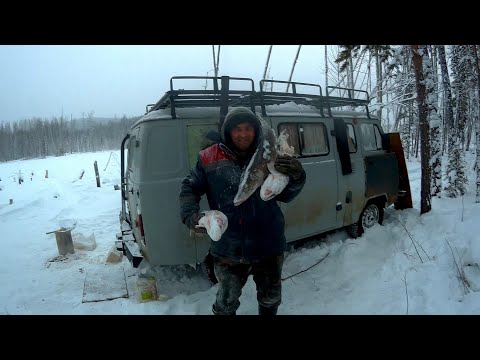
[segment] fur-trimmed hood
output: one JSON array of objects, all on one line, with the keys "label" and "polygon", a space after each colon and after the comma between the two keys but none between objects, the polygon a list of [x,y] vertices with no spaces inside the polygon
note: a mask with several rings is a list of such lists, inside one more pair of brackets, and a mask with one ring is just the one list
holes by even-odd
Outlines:
[{"label": "fur-trimmed hood", "polygon": [[226,146],[233,149],[233,146],[230,135],[230,131],[238,124],[244,122],[249,122],[254,127],[255,131],[255,138],[252,144],[252,148],[256,148],[258,141],[261,136],[262,128],[260,119],[249,109],[245,107],[235,107],[229,111],[225,117],[224,121],[222,125],[220,133],[222,141]]}]

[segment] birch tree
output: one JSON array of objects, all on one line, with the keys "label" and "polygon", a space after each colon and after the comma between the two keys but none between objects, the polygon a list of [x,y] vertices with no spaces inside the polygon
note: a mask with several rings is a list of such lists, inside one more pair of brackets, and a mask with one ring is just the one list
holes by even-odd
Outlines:
[{"label": "birch tree", "polygon": [[475,202],[478,203],[480,202],[480,108],[478,108],[480,103],[480,66],[478,54],[478,49],[476,45],[472,45],[472,51],[474,55],[475,61],[475,70],[477,77],[477,115],[475,124],[476,138],[476,160],[475,164],[476,168],[476,198]]},{"label": "birch tree", "polygon": [[438,115],[437,108],[437,94],[435,90],[435,81],[433,68],[426,45],[419,48],[422,55],[423,72],[425,81],[426,101],[428,108],[429,126],[430,130],[431,154],[430,164],[432,171],[432,183],[431,192],[432,196],[440,196],[442,176],[441,153],[441,148],[440,127],[441,121]]},{"label": "birch tree", "polygon": [[465,140],[465,125],[467,121],[468,107],[468,96],[469,92],[467,80],[469,78],[468,73],[472,68],[467,67],[472,64],[468,60],[468,46],[463,45],[459,46],[452,46],[451,56],[452,72],[453,77],[452,86],[455,107],[454,118],[454,125],[451,130],[454,141],[447,166],[446,183],[446,196],[454,198],[465,193],[465,185],[467,181],[463,148]]},{"label": "birch tree", "polygon": [[451,87],[446,58],[445,49],[445,45],[438,45],[437,48],[439,61],[441,70],[442,84],[444,94],[443,99],[444,97],[443,107],[444,105],[444,140],[446,134],[447,144],[448,144],[447,151],[449,162],[451,161],[452,153],[453,148],[455,143],[454,130],[454,119]]}]

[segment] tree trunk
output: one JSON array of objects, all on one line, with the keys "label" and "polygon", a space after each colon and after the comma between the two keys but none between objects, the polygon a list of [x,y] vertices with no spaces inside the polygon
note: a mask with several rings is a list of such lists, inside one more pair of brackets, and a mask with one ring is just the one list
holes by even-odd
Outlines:
[{"label": "tree trunk", "polygon": [[214,76],[217,77],[218,73],[217,75],[217,67],[215,53],[215,48],[213,44],[212,46],[213,63]]},{"label": "tree trunk", "polygon": [[325,45],[325,91],[327,91],[328,85],[328,49],[328,45]]},{"label": "tree trunk", "polygon": [[[263,79],[266,79],[267,71],[269,63],[270,57],[272,51],[273,45],[270,45],[267,58],[265,67],[263,77]],[[262,85],[261,91],[263,91],[263,82]]]},{"label": "tree trunk", "polygon": [[[386,108],[387,112],[386,117],[386,132],[390,132],[390,106],[388,106],[389,102],[389,93],[387,90],[386,95],[386,102],[387,106]],[[384,65],[385,69],[386,74],[387,73],[386,68],[387,70],[387,64]],[[388,89],[388,79],[387,77],[386,84],[387,82],[386,86]]]},{"label": "tree trunk", "polygon": [[[290,82],[292,78],[296,63],[297,63],[298,58],[302,45],[299,45],[296,56],[294,60],[294,61],[291,72],[290,76],[288,81]],[[287,86],[286,92],[288,92],[290,84],[289,82]]]},{"label": "tree trunk", "polygon": [[372,56],[370,51],[369,53],[369,57],[367,71],[368,72],[367,85],[368,92],[370,95],[372,90],[371,85],[371,60]]},{"label": "tree trunk", "polygon": [[472,45],[475,59],[475,68],[477,76],[477,94],[478,98],[477,105],[478,108],[477,113],[477,117],[475,125],[476,135],[476,198],[475,202],[478,203],[480,202],[480,65],[478,55],[478,50],[476,45]]},{"label": "tree trunk", "polygon": [[[439,88],[438,64],[438,61],[437,50],[436,46],[432,45],[429,45],[429,48],[431,55],[432,70],[434,82],[433,84],[434,88],[434,94],[440,93],[438,92]],[[436,97],[436,99],[435,108],[438,109],[438,103],[439,99],[438,95]]]},{"label": "tree trunk", "polygon": [[216,68],[215,72],[216,76],[218,76],[219,68],[219,63],[220,55],[221,45],[218,45],[217,59],[216,62]]},{"label": "tree trunk", "polygon": [[425,79],[423,69],[423,63],[422,56],[419,52],[419,45],[412,45],[412,57],[414,68],[416,81],[417,95],[417,100],[419,112],[419,121],[421,142],[421,166],[422,170],[421,181],[421,191],[420,214],[428,213],[431,209],[431,193],[430,189],[431,183],[430,152],[430,139],[428,119],[428,109],[426,101],[426,96]]},{"label": "tree trunk", "polygon": [[[467,80],[465,71],[464,67],[460,69],[457,69],[457,78],[456,80],[457,84],[455,87],[456,92],[455,96],[456,100],[456,111],[455,115],[456,119],[455,121],[457,133],[457,137],[459,140],[461,145],[461,149],[464,149],[465,145],[465,128],[467,123],[468,101],[468,91],[466,82]],[[457,49],[458,55],[461,61],[464,62],[465,50],[466,45],[456,45]]]},{"label": "tree trunk", "polygon": [[419,47],[423,54],[422,58],[424,78],[425,78],[425,91],[426,89],[425,99],[428,109],[428,116],[430,131],[431,157],[430,162],[432,165],[431,170],[433,175],[431,180],[432,182],[431,192],[432,196],[440,196],[441,190],[442,171],[441,158],[440,119],[438,115],[437,108],[438,103],[437,98],[437,93],[435,87],[436,80],[431,59],[430,59],[428,50],[426,46]]},{"label": "tree trunk", "polygon": [[454,126],[454,119],[452,101],[452,97],[451,86],[449,77],[444,45],[437,45],[438,52],[440,65],[441,69],[442,81],[444,94],[444,98],[445,120],[444,119],[446,133],[447,137],[448,149],[452,149],[454,145],[455,141]]},{"label": "tree trunk", "polygon": [[[350,57],[348,61],[349,61],[348,79],[349,85],[347,86],[351,89],[354,89],[354,80],[353,75],[354,69],[352,57]],[[353,94],[352,95],[353,97]]]},{"label": "tree trunk", "polygon": [[381,63],[378,51],[378,49],[375,49],[376,70],[377,80],[377,103],[378,105],[377,116],[381,122],[382,112],[382,94],[383,96],[382,87],[383,81],[382,76],[382,72]]},{"label": "tree trunk", "polygon": [[454,45],[451,52],[452,72],[453,76],[452,87],[456,104],[455,108],[454,131],[452,131],[454,138],[454,144],[449,153],[449,161],[447,165],[446,192],[446,196],[454,198],[465,193],[465,185],[468,181],[465,170],[464,148],[465,142],[465,130],[468,114],[468,96],[471,86],[472,79],[471,72],[473,65],[469,60],[470,50],[470,46],[464,45]]},{"label": "tree trunk", "polygon": [[407,144],[407,159],[409,159],[411,155],[413,150],[412,141],[413,140],[412,136],[413,116],[412,111],[413,110],[409,109],[408,114],[408,121]]},{"label": "tree trunk", "polygon": [[414,154],[415,158],[418,158],[419,151],[420,137],[420,124],[418,121],[415,127],[415,145]]},{"label": "tree trunk", "polygon": [[447,139],[447,154],[448,158],[446,178],[446,195],[449,197],[456,197],[457,193],[456,185],[457,181],[457,171],[456,166],[461,160],[456,158],[459,156],[456,146],[457,130],[454,125],[454,116],[453,109],[452,90],[447,65],[444,45],[439,45],[438,50],[439,60],[441,69],[443,89],[444,91],[444,109],[445,113],[444,120],[444,127]]},{"label": "tree trunk", "polygon": [[476,96],[471,96],[469,103],[469,107],[468,105],[470,115],[468,116],[467,127],[466,146],[464,150],[468,152],[469,150],[474,123],[476,123],[476,111],[478,107],[477,105],[477,101]]}]

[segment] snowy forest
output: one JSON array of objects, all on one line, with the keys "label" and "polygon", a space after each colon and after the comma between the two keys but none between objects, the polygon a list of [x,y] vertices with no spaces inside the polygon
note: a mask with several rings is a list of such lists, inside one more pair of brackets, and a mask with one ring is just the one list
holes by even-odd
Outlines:
[{"label": "snowy forest", "polygon": [[[406,158],[414,157],[420,158],[422,170],[421,187],[421,213],[427,213],[431,208],[431,196],[458,197],[464,194],[466,181],[466,166],[476,167],[476,202],[480,202],[480,128],[479,118],[480,76],[478,45],[407,45],[401,46],[379,45],[345,45],[336,47],[336,52],[330,53],[325,49],[325,61],[326,85],[330,85],[367,90],[371,99],[371,108],[381,120],[385,132],[400,132]],[[476,164],[465,164],[465,152],[476,148]],[[441,163],[444,158],[447,164]]]},{"label": "snowy forest", "polygon": [[81,119],[74,119],[68,120],[63,116],[49,120],[44,120],[36,118],[13,123],[0,123],[0,162],[21,159],[27,159],[50,156],[59,156],[69,153],[91,152],[105,150],[118,150],[122,140],[132,125],[139,117],[128,118],[124,116],[120,119],[110,119],[106,121],[95,119],[92,111]]},{"label": "snowy forest", "polygon": [[[421,214],[430,211],[432,196],[460,197],[465,193],[466,166],[476,167],[477,179],[476,202],[480,202],[480,165],[480,127],[479,111],[480,101],[480,72],[477,45],[335,45],[324,46],[325,52],[324,65],[325,85],[366,90],[370,95],[370,111],[380,118],[385,132],[400,132],[406,158],[420,158],[422,169]],[[23,120],[14,124],[0,122],[0,161],[50,156],[58,156],[69,153],[119,149],[121,141],[130,127],[138,118],[123,118],[117,121],[95,122],[92,112],[80,120],[69,120],[62,116],[51,121],[38,119]],[[215,75],[219,75],[220,45],[216,53],[212,44]],[[476,164],[466,164],[465,157],[466,151],[476,151]],[[302,50],[299,45],[289,79],[295,81],[294,68]],[[273,45],[270,45],[263,78],[270,79],[268,64]]]}]

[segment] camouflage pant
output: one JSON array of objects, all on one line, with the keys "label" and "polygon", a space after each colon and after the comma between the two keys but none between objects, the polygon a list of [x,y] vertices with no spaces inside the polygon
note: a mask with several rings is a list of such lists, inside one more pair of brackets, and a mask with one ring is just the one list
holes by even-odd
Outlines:
[{"label": "camouflage pant", "polygon": [[239,300],[243,287],[247,281],[249,275],[253,275],[253,279],[256,285],[257,293],[257,300],[260,305],[269,308],[277,308],[281,302],[281,275],[284,257],[284,255],[267,257],[257,262],[251,264],[239,263],[218,257],[214,257],[214,271],[219,283],[219,289],[217,293],[216,300],[212,308],[213,313],[217,315],[234,315],[240,304]]}]

